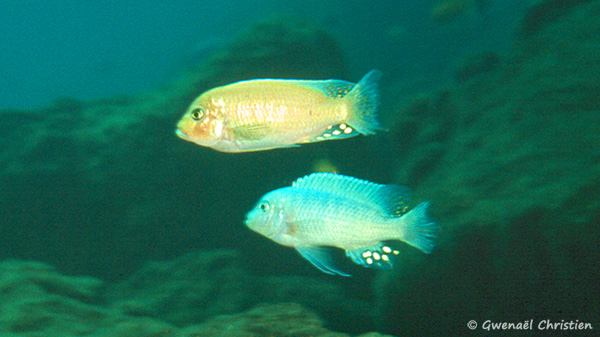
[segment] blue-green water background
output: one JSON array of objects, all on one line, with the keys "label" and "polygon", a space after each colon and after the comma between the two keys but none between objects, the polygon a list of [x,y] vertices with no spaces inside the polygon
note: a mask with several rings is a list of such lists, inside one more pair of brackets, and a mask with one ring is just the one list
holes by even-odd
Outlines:
[{"label": "blue-green water background", "polygon": [[255,1],[161,1],[149,3],[144,1],[99,1],[81,2],[65,0],[49,1],[24,0],[0,2],[0,29],[3,33],[0,42],[0,78],[0,108],[38,108],[46,106],[59,97],[90,99],[140,92],[168,83],[181,70],[226,44],[240,31],[257,22],[278,14],[287,14],[319,25],[337,38],[345,52],[352,72],[356,77],[373,68],[383,69],[389,76],[424,85],[436,84],[446,80],[454,67],[467,55],[490,49],[501,51],[510,48],[515,27],[528,5],[527,1],[489,1],[473,7],[452,23],[440,25],[432,20],[430,14],[436,1],[275,1],[271,0]]},{"label": "blue-green water background", "polygon": [[[298,276],[343,290],[342,307],[355,300],[369,305],[344,311],[317,301],[311,306],[332,330],[356,333],[374,330],[399,335],[465,334],[467,320],[519,321],[537,319],[597,321],[599,309],[592,291],[598,284],[599,175],[598,60],[595,17],[576,12],[577,24],[557,23],[569,1],[549,0],[552,10],[543,7],[524,24],[523,15],[533,1],[473,1],[467,10],[444,24],[430,18],[436,1],[225,1],[127,2],[25,1],[0,3],[0,127],[1,193],[0,260],[18,259],[44,262],[66,275],[87,275],[105,280],[108,288],[125,281],[148,261],[170,261],[193,251],[235,250],[242,270],[259,278]],[[328,45],[335,54],[337,48],[302,32],[324,30],[337,42],[343,54],[319,70],[354,82],[375,67],[383,72],[381,116],[389,129],[376,135],[263,152],[236,154],[221,153],[177,139],[173,130],[184,109],[199,92],[239,77],[276,73],[308,78],[320,73],[295,58],[289,73],[268,66],[286,64],[287,59],[265,60],[261,56],[280,55],[266,42],[242,34],[256,24],[277,17],[269,29],[287,31],[305,45]],[[402,254],[393,272],[379,272],[354,265],[339,252],[338,259],[353,277],[332,277],[317,270],[293,250],[276,244],[243,227],[244,216],[261,195],[314,171],[315,162],[327,159],[345,174],[376,182],[405,184],[415,192],[414,202],[432,201],[432,216],[442,227],[438,250],[428,256],[399,243]],[[231,314],[251,308],[258,303],[250,302],[222,313]],[[282,23],[282,14],[290,18],[289,27]],[[210,59],[225,49],[225,57]],[[468,58],[471,66],[460,68]],[[322,296],[316,289],[311,298]]]}]

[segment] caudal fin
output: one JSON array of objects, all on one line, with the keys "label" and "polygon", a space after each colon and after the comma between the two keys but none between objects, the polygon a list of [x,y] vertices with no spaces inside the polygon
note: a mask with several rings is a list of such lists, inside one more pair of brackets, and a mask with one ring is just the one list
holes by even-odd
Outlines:
[{"label": "caudal fin", "polygon": [[381,72],[377,70],[372,70],[361,79],[344,98],[350,101],[350,115],[347,122],[357,131],[365,135],[373,134],[378,130],[383,129],[377,119],[376,113],[379,103],[379,99],[377,89],[377,82],[381,76]]},{"label": "caudal fin", "polygon": [[398,219],[398,228],[401,240],[426,253],[431,253],[434,247],[434,240],[437,236],[439,229],[435,222],[431,222],[426,213],[430,202],[423,202],[409,212]]}]

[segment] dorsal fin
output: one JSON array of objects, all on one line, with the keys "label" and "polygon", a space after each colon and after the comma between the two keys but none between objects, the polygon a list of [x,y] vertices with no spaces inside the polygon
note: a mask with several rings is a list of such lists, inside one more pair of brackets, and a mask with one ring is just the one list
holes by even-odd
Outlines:
[{"label": "dorsal fin", "polygon": [[327,96],[337,98],[342,98],[354,88],[355,84],[350,82],[338,80],[329,80],[325,81],[323,89],[327,95]]},{"label": "dorsal fin", "polygon": [[292,184],[292,187],[313,189],[329,193],[337,194],[363,203],[367,202],[382,210],[386,214],[392,217],[400,217],[408,211],[409,192],[407,188],[395,185],[383,185],[343,175],[328,173],[313,173],[313,174],[300,178]]},{"label": "dorsal fin", "polygon": [[303,86],[323,92],[326,96],[334,98],[342,98],[354,88],[355,84],[351,82],[340,80],[320,80],[316,81],[310,80],[293,80],[294,84]]}]

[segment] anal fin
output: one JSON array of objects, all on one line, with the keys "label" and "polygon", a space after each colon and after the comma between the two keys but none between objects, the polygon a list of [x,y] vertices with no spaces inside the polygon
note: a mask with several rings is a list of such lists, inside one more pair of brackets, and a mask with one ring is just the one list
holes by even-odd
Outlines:
[{"label": "anal fin", "polygon": [[392,255],[398,255],[398,251],[382,243],[370,247],[366,247],[350,250],[346,250],[346,255],[354,262],[365,267],[384,270],[390,270],[393,268]]},{"label": "anal fin", "polygon": [[309,140],[309,142],[315,142],[327,140],[332,139],[342,139],[356,136],[360,134],[354,128],[349,125],[345,123],[340,123],[340,124],[328,126],[324,132],[316,136]]}]

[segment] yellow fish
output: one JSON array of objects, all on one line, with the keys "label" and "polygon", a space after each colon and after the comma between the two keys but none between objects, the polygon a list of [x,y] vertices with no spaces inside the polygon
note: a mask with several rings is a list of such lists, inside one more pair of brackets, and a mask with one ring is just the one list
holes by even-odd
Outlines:
[{"label": "yellow fish", "polygon": [[301,80],[259,79],[238,82],[209,90],[198,97],[191,105],[178,123],[176,133],[182,139],[223,152],[247,152],[294,146],[297,144],[352,137],[359,134],[369,135],[382,128],[376,118],[376,110],[378,105],[377,82],[381,73],[373,69],[356,84],[339,80]]}]

